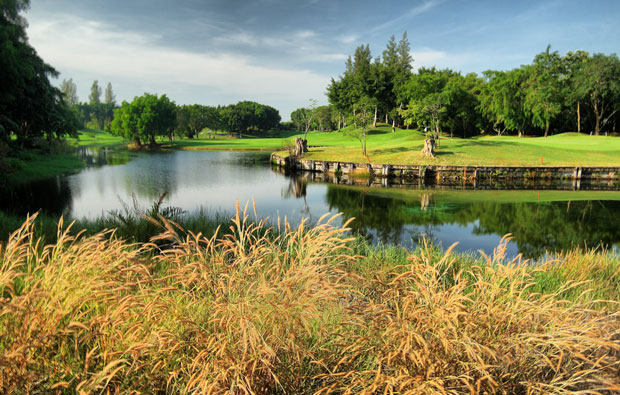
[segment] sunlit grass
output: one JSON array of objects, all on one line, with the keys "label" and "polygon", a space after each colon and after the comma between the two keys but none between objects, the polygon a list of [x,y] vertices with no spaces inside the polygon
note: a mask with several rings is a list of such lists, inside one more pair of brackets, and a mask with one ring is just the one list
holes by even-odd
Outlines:
[{"label": "sunlit grass", "polygon": [[[435,158],[425,158],[421,153],[425,137],[421,131],[397,129],[393,134],[389,125],[381,124],[376,128],[371,129],[367,138],[368,156],[372,163],[413,164],[429,165],[506,166],[620,166],[620,138],[609,136],[594,136],[572,133],[564,133],[548,137],[524,138],[509,136],[482,135],[465,139],[443,135]],[[309,132],[308,143],[311,147],[310,152],[305,155],[306,159],[352,162],[367,162],[368,158],[362,156],[359,142],[347,134],[336,132]],[[285,137],[265,138],[248,135],[241,139],[220,135],[214,139],[177,140],[169,145],[173,147],[194,150],[207,149],[225,149],[280,150],[285,140],[291,140],[297,137],[303,137],[303,133],[295,135],[288,133]]]},{"label": "sunlit grass", "polygon": [[163,231],[147,243],[130,244],[109,231],[92,236],[77,236],[60,221],[56,243],[44,246],[32,236],[35,219],[31,218],[0,247],[0,393],[129,393],[252,393],[256,394],[367,393],[565,393],[578,390],[587,393],[619,391],[617,376],[620,363],[619,256],[602,251],[572,251],[540,265],[505,260],[503,242],[492,256],[458,255],[425,245],[412,252],[396,247],[373,247],[359,239],[347,238],[345,227],[334,227],[326,216],[313,228],[303,222],[296,228],[282,220],[272,227],[256,216],[253,206],[238,207],[226,234],[221,229],[208,236],[185,231],[162,217],[149,220]]}]

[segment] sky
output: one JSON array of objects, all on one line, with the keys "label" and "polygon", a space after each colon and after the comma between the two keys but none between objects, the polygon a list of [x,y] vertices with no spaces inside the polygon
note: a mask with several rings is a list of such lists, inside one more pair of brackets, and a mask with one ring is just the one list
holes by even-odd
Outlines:
[{"label": "sky", "polygon": [[473,0],[347,1],[327,0],[175,0],[31,0],[31,6],[27,13],[29,42],[43,59],[62,73],[56,83],[71,78],[77,84],[79,100],[87,101],[93,79],[103,88],[110,82],[118,102],[148,93],[165,94],[178,104],[226,105],[243,100],[251,100],[276,107],[284,120],[288,120],[293,109],[310,106],[310,98],[327,105],[325,91],[331,79],[343,74],[345,61],[358,45],[369,44],[373,57],[380,56],[392,34],[399,40],[405,30],[411,45],[414,69],[422,66],[454,69],[463,73],[511,69],[528,63],[549,44],[562,55],[571,50],[583,49],[591,53],[618,53],[620,49],[620,0]]}]

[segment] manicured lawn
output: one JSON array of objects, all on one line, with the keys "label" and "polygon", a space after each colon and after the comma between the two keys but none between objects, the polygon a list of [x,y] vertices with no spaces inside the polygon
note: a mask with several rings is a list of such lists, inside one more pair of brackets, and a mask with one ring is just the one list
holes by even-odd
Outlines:
[{"label": "manicured lawn", "polygon": [[[367,140],[368,157],[372,163],[448,165],[535,166],[583,166],[620,166],[620,138],[611,136],[593,136],[581,134],[568,133],[551,136],[547,138],[522,138],[511,136],[480,136],[469,139],[442,137],[436,158],[424,158],[420,152],[423,146],[424,134],[418,131],[397,129],[393,134],[389,126],[381,126],[370,131]],[[310,152],[303,156],[308,159],[359,162],[368,161],[362,155],[359,141],[343,133],[333,132],[312,132],[307,135]],[[257,138],[249,136],[240,139],[219,135],[213,139],[178,140],[165,145],[174,148],[196,150],[206,149],[239,150],[249,149],[274,150],[283,149],[285,141],[293,141],[294,137],[303,136],[299,134],[284,138]]]},{"label": "manicured lawn", "polygon": [[69,143],[75,144],[79,146],[95,146],[110,145],[128,143],[123,138],[116,136],[104,131],[100,130],[88,129],[78,131],[80,136],[76,139],[72,138],[67,139]]}]

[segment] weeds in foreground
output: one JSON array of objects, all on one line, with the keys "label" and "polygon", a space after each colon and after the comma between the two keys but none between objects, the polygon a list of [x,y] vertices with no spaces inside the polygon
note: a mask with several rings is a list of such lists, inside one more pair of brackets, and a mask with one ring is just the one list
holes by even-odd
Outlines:
[{"label": "weeds in foreground", "polygon": [[[159,223],[166,230],[148,243],[128,244],[109,231],[92,236],[72,235],[60,225],[56,244],[44,246],[32,237],[34,218],[29,218],[0,250],[0,393],[123,393],[127,392],[272,394],[389,393],[567,393],[609,393],[620,391],[620,326],[618,302],[593,299],[587,286],[606,286],[581,276],[594,259],[602,275],[619,266],[616,258],[599,253],[570,253],[551,266],[531,266],[518,261],[504,262],[501,249],[476,264],[426,246],[413,253],[378,254],[372,258],[353,254],[352,239],[345,238],[346,227],[334,227],[326,216],[309,229],[303,221],[296,229],[285,222],[272,229],[263,221],[250,219],[247,204],[243,212],[238,207],[229,232],[216,231],[211,237],[193,233],[160,216]],[[549,272],[562,273],[563,284],[539,280]],[[161,250],[162,241],[171,248]]]}]

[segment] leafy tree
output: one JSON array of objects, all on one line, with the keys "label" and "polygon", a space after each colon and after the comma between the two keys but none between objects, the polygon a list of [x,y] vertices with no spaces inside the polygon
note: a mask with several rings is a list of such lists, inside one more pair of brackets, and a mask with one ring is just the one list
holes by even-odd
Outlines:
[{"label": "leafy tree", "polygon": [[63,79],[63,80],[60,86],[60,89],[63,95],[65,102],[68,106],[73,106],[79,103],[79,99],[77,95],[77,89],[76,85],[71,78],[68,80]]},{"label": "leafy tree", "polygon": [[579,87],[580,83],[579,79],[582,73],[582,69],[589,56],[587,52],[580,50],[574,52],[570,51],[562,59],[565,74],[563,95],[565,102],[565,106],[568,107],[570,112],[575,111],[576,119],[577,133],[581,132],[581,123],[582,114],[581,107],[587,100],[587,95]]},{"label": "leafy tree", "polygon": [[369,128],[373,121],[373,112],[376,107],[376,103],[375,99],[364,96],[355,105],[355,112],[352,119],[355,128],[345,133],[360,142],[363,156],[367,158],[367,151],[366,140],[369,130]]},{"label": "leafy tree", "polygon": [[449,103],[447,96],[443,91],[451,78],[457,75],[454,71],[448,70],[438,70],[434,68],[420,68],[417,74],[412,75],[402,90],[402,98],[408,98],[408,107],[401,110],[400,113],[404,120],[405,125],[416,125],[421,128],[429,126],[436,139],[439,141],[439,136],[443,122],[447,113],[446,107]]},{"label": "leafy tree", "polygon": [[105,90],[104,99],[104,103],[109,104],[115,105],[116,101],[116,99],[112,89],[112,85],[109,81],[108,83]]},{"label": "leafy tree", "polygon": [[323,105],[325,106],[320,106],[316,108],[315,113],[315,118],[318,125],[318,129],[322,131],[328,130],[332,130],[332,118],[333,118],[331,106]]},{"label": "leafy tree", "polygon": [[98,84],[98,80],[94,80],[91,89],[89,97],[89,104],[93,105],[98,104],[102,101],[100,99],[102,93],[101,89]]},{"label": "leafy tree", "polygon": [[594,134],[599,135],[601,130],[620,108],[620,61],[616,55],[595,54],[587,59],[577,73],[577,79],[576,83],[577,91],[588,98],[591,109],[594,115]]},{"label": "leafy tree", "polygon": [[222,128],[230,133],[237,132],[250,132],[258,130],[267,130],[277,128],[281,119],[279,113],[275,108],[254,102],[250,101],[243,101],[236,104],[222,107],[220,109],[221,124]]},{"label": "leafy tree", "polygon": [[299,108],[291,113],[291,119],[299,129],[304,131],[304,139],[306,139],[309,131],[317,114],[316,110],[317,106],[317,101],[314,99],[310,99],[310,107]]},{"label": "leafy tree", "polygon": [[174,102],[170,101],[166,95],[159,96],[146,93],[143,96],[137,97],[130,103],[123,101],[120,107],[114,111],[114,118],[109,127],[110,132],[135,142],[136,145],[140,147],[148,142],[152,148],[156,146],[156,136],[165,136],[171,138],[176,125],[177,114]]},{"label": "leafy tree", "polygon": [[10,143],[10,134],[17,136],[17,149],[25,148],[36,138],[44,136],[49,139],[75,133],[75,124],[71,118],[61,119],[65,117],[71,117],[63,98],[63,93],[57,88],[51,85],[49,78],[59,76],[55,69],[44,62],[28,43],[25,29],[27,21],[19,14],[29,8],[29,0],[16,0],[0,2],[0,139]]},{"label": "leafy tree", "polygon": [[480,104],[479,109],[489,122],[499,136],[509,130],[518,132],[519,136],[523,134],[530,123],[530,116],[526,110],[525,103],[525,87],[528,76],[525,66],[505,72],[488,70],[483,73],[487,82],[480,94]]},{"label": "leafy tree", "polygon": [[208,128],[212,130],[217,130],[220,126],[220,113],[215,107],[205,106],[195,104],[193,105],[186,105],[177,107],[177,132],[187,137],[192,138],[197,137],[203,129]]},{"label": "leafy tree", "polygon": [[527,68],[529,72],[528,80],[526,83],[527,88],[525,96],[525,108],[532,114],[532,125],[539,127],[544,128],[544,137],[548,137],[550,123],[561,111],[562,102],[560,81],[561,67],[561,60],[557,51],[551,53],[549,45],[546,51],[536,56],[533,65]]}]

